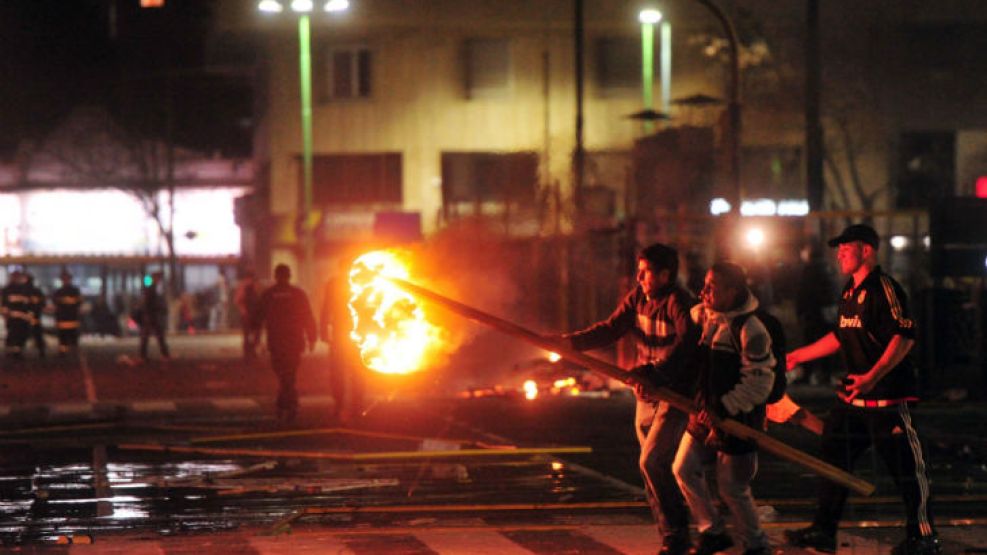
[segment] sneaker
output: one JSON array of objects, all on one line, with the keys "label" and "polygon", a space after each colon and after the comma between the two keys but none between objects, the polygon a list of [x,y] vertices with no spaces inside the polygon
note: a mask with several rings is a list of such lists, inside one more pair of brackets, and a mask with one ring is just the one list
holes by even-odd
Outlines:
[{"label": "sneaker", "polygon": [[942,554],[941,543],[936,535],[931,536],[909,537],[904,540],[895,547],[892,551],[892,555],[937,555]]},{"label": "sneaker", "polygon": [[689,551],[689,555],[712,555],[719,552],[724,551],[732,547],[734,543],[729,535],[725,533],[700,533],[698,545]]},{"label": "sneaker", "polygon": [[787,542],[791,545],[798,547],[803,547],[812,548],[818,551],[828,553],[836,553],[836,536],[821,529],[815,526],[808,526],[810,527],[794,530],[787,530],[784,532]]},{"label": "sneaker", "polygon": [[666,534],[662,540],[662,545],[657,555],[688,555],[691,546],[689,538],[687,534]]}]

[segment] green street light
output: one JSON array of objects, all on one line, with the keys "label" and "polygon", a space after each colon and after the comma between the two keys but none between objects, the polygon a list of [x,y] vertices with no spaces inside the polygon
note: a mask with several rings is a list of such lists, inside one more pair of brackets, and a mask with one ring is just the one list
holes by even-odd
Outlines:
[{"label": "green street light", "polygon": [[[639,19],[641,23],[642,67],[642,99],[645,110],[653,110],[653,83],[654,79],[653,70],[654,61],[653,57],[654,49],[654,26],[663,19],[661,12],[655,9],[644,9],[639,14]],[[643,126],[646,133],[650,133],[653,129],[653,121],[643,120]]]},{"label": "green street light", "polygon": [[[671,79],[671,25],[657,9],[648,8],[639,11],[639,20],[641,24],[642,64],[642,90],[644,111],[654,111],[653,87],[654,79],[654,27],[660,23],[660,58],[659,63],[662,100],[661,112],[667,115],[670,111]],[[653,121],[645,120],[643,125],[646,132],[651,132],[654,125]]]},{"label": "green street light", "polygon": [[[313,280],[314,260],[314,223],[312,219],[313,191],[313,153],[312,108],[311,48],[310,14],[314,8],[314,2],[310,0],[292,0],[290,6],[292,11],[298,14],[299,56],[302,145],[302,175],[303,210],[301,231],[304,257],[301,278],[302,284],[310,287],[315,285]],[[278,0],[260,0],[257,6],[258,10],[265,13],[274,14],[284,12],[284,5]],[[322,6],[326,13],[343,11],[349,8],[349,0],[329,0]]]}]

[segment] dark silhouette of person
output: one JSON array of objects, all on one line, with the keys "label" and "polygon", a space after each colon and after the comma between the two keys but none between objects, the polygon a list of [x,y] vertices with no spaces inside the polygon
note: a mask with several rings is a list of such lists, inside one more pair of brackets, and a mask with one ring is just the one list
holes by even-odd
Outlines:
[{"label": "dark silhouette of person", "polygon": [[82,298],[79,288],[72,283],[73,277],[66,269],[60,275],[62,286],[53,293],[53,301],[55,308],[55,316],[56,328],[59,346],[59,356],[63,356],[71,351],[75,351],[78,347],[80,327],[80,313]]},{"label": "dark silhouette of person", "polygon": [[278,424],[290,424],[296,419],[298,407],[298,395],[296,387],[296,376],[303,352],[312,350],[317,339],[316,325],[307,295],[303,290],[290,284],[291,272],[287,265],[279,264],[274,271],[275,284],[264,291],[260,297],[254,326],[258,331],[262,325],[266,332],[268,349],[272,368],[278,378],[279,386],[276,404]]},{"label": "dark silhouette of person", "polygon": [[163,276],[162,272],[158,271],[151,274],[151,282],[142,289],[142,298],[138,322],[140,329],[140,354],[142,361],[148,362],[148,342],[151,335],[156,337],[162,358],[166,361],[170,360],[170,354],[164,331],[167,318],[167,307],[165,297],[159,290]]},{"label": "dark silhouette of person", "polygon": [[[805,344],[812,343],[835,330],[836,294],[835,282],[825,259],[821,244],[814,240],[805,244],[799,254],[803,263],[796,291],[796,313]],[[804,362],[805,373],[804,378],[813,383],[828,383],[833,366],[832,359],[825,358]]]},{"label": "dark silhouette of person", "polygon": [[323,300],[320,308],[319,325],[320,339],[329,346],[330,384],[335,404],[335,417],[341,422],[347,422],[362,411],[363,399],[363,385],[362,366],[356,346],[350,336],[353,324],[349,308],[350,289],[348,277],[345,272],[338,271],[334,277],[327,281],[323,293]]},{"label": "dark silhouette of person", "polygon": [[13,271],[10,276],[8,284],[2,289],[2,309],[6,324],[5,353],[7,357],[18,359],[23,357],[24,347],[31,332],[34,318],[30,298],[30,290],[27,285],[24,273],[20,271]]},{"label": "dark silhouette of person", "polygon": [[46,305],[47,300],[43,291],[36,285],[33,274],[25,273],[24,276],[29,298],[30,308],[32,315],[32,321],[30,335],[36,346],[40,358],[46,358],[46,344],[43,330],[41,317]]},{"label": "dark silhouette of person", "polygon": [[243,357],[247,360],[253,360],[256,356],[256,346],[259,339],[253,324],[256,315],[259,298],[258,288],[254,272],[247,269],[243,274],[235,289],[234,296],[234,301],[239,313],[241,321]]}]

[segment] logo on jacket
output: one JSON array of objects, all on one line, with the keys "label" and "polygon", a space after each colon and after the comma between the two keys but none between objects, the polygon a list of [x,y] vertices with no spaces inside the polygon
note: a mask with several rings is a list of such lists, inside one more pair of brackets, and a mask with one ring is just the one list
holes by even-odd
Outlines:
[{"label": "logo on jacket", "polygon": [[852,318],[847,318],[841,315],[839,321],[839,328],[863,328],[862,322],[859,316],[855,314]]}]

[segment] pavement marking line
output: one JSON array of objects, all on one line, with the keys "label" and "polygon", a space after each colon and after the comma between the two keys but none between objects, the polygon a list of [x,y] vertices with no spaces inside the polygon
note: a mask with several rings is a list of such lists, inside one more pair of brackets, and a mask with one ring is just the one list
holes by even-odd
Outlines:
[{"label": "pavement marking line", "polygon": [[247,544],[258,553],[266,555],[295,555],[299,553],[324,553],[337,554],[352,553],[343,540],[331,535],[319,535],[316,540],[310,538],[295,538],[293,534],[289,534],[275,537],[267,536],[250,536]]},{"label": "pavement marking line", "polygon": [[216,408],[222,410],[251,410],[260,408],[260,404],[253,398],[215,398],[210,400],[210,403]]},{"label": "pavement marking line", "polygon": [[419,530],[414,533],[415,537],[437,553],[468,553],[472,555],[527,555],[532,552],[523,548],[498,532],[485,530],[456,531],[450,530],[443,531]]},{"label": "pavement marking line", "polygon": [[78,402],[72,403],[62,403],[51,405],[49,409],[51,414],[60,415],[75,415],[92,413],[94,405],[88,402],[84,403]]},{"label": "pavement marking line", "polygon": [[[641,487],[630,484],[620,479],[558,457],[554,457],[545,459],[548,460],[554,459],[564,464],[574,471],[583,475],[602,480],[624,491],[637,495],[645,496],[645,490]],[[468,423],[460,421],[446,415],[439,415],[444,419],[451,424],[470,430],[491,441],[503,444],[510,444],[511,440],[473,426]]]},{"label": "pavement marking line", "polygon": [[657,530],[653,524],[642,524],[640,525],[624,525],[590,526],[580,529],[583,533],[597,541],[624,553],[653,553],[661,543]]},{"label": "pavement marking line", "polygon": [[81,349],[79,352],[79,361],[81,370],[83,374],[86,394],[86,398],[89,403],[95,403],[97,400],[93,376],[92,372],[88,364],[87,359]]},{"label": "pavement marking line", "polygon": [[177,404],[172,401],[139,401],[130,404],[131,409],[135,412],[177,412]]}]

